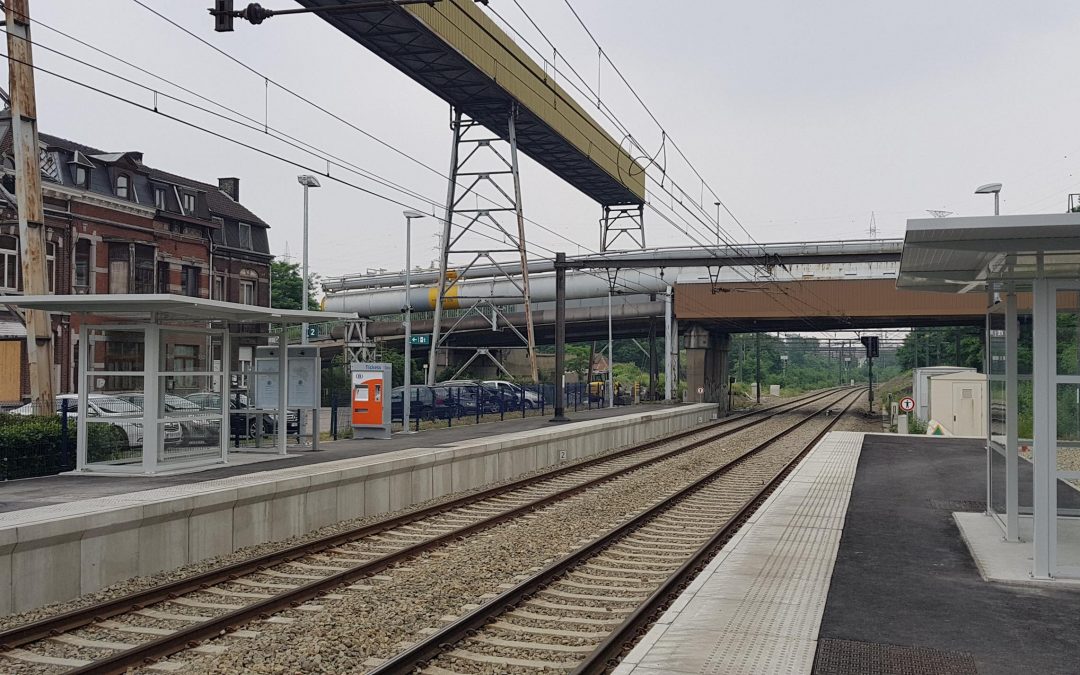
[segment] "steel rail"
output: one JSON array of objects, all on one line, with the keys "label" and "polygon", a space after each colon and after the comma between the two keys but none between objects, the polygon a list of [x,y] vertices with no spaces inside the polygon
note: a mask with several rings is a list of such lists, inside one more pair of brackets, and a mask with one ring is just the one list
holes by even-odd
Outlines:
[{"label": "steel rail", "polygon": [[[463,640],[508,609],[519,604],[589,558],[638,529],[646,523],[723,475],[729,472],[827,411],[827,407],[808,416],[749,449],[737,458],[725,463],[666,499],[611,530],[572,553],[551,564],[462,617],[369,671],[367,675],[403,675],[428,665],[431,660]],[[829,430],[843,417],[841,413],[801,452],[794,458],[752,499],[745,503],[734,518],[728,520],[718,534],[732,534],[737,522],[764,493],[776,485],[778,480]],[[845,408],[844,413],[858,400],[861,394],[861,389]]]},{"label": "steel rail", "polygon": [[436,515],[605,462],[643,451],[763,413],[767,414],[751,423],[723,430],[687,445],[530,502],[453,531],[404,548],[345,571],[331,575],[276,596],[255,603],[104,658],[70,671],[74,673],[117,673],[185,649],[195,642],[215,636],[253,620],[296,605],[346,583],[378,572],[400,561],[501,523],[601,484],[684,453],[833,395],[837,388],[725,419],[675,435],[567,466],[420,510],[237,563],[89,607],[83,608],[0,633],[0,649],[9,649],[76,629],[110,617],[168,600],[327,549]]},{"label": "steel rail", "polygon": [[665,609],[675,601],[696,575],[700,573],[715,555],[732,537],[745,521],[778,486],[795,467],[836,425],[861,397],[857,394],[849,404],[795,457],[784,466],[778,474],[739,509],[709,541],[704,544],[654,591],[646,601],[640,605],[573,671],[572,675],[590,675],[606,672],[615,665],[617,657],[634,643]]},{"label": "steel rail", "polygon": [[[573,472],[679,440],[689,436],[768,412],[762,422],[784,412],[781,408],[794,404],[792,410],[825,397],[839,389],[814,393],[802,398],[728,417],[708,425],[681,432],[671,437],[650,441],[605,455],[558,467],[542,474],[521,479],[367,525],[230,564],[191,576],[86,607],[48,617],[0,632],[0,650],[10,649],[76,629],[139,607],[144,607],[188,593],[275,565],[289,562],[310,554],[422,520]],[[734,431],[749,427],[743,424]]]}]

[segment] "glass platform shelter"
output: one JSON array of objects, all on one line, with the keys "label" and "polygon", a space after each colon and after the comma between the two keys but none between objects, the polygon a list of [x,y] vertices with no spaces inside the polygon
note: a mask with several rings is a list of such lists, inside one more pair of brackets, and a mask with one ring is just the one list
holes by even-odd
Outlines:
[{"label": "glass platform shelter", "polygon": [[[169,294],[118,294],[114,295],[56,295],[10,298],[10,304],[23,308],[70,314],[79,327],[77,346],[78,378],[77,395],[59,392],[57,410],[67,410],[77,423],[76,472],[151,475],[185,471],[228,462],[230,440],[255,444],[244,451],[286,453],[289,413],[290,383],[317,388],[318,377],[294,378],[300,367],[289,368],[289,349],[275,349],[276,363],[241,363],[239,342],[258,343],[287,340],[288,328],[299,324],[353,319],[356,315],[328,312],[284,310]],[[271,447],[261,448],[264,436],[273,438]],[[310,359],[303,365],[308,370],[318,366]],[[318,391],[310,391],[307,397],[317,401]],[[278,328],[276,335],[266,329]]]},{"label": "glass platform shelter", "polygon": [[1030,543],[1033,579],[1080,578],[1080,213],[909,220],[897,287],[951,293],[981,293],[986,295],[985,371],[989,377],[987,452],[987,513],[996,520],[1006,541]]}]

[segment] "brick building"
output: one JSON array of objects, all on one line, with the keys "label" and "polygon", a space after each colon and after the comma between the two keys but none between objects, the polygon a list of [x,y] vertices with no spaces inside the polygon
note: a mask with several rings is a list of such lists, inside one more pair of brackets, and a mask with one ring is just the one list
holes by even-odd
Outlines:
[{"label": "brick building", "polygon": [[[216,186],[148,167],[139,151],[108,152],[40,133],[41,168],[45,209],[47,273],[50,292],[60,294],[168,293],[267,306],[270,298],[270,263],[267,224],[240,203],[240,180],[222,177]],[[15,180],[9,111],[0,112],[0,159],[4,176],[0,193],[0,295],[21,294],[17,213],[13,193]],[[14,312],[0,312],[0,404],[15,403],[29,396],[25,348],[25,330]],[[55,379],[58,392],[76,392],[78,326],[66,315],[53,315]],[[109,354],[94,354],[94,361],[140,359],[142,344],[107,344]],[[236,341],[240,370],[250,365],[252,346],[261,340],[253,337]],[[195,354],[196,361],[221,355]]]}]

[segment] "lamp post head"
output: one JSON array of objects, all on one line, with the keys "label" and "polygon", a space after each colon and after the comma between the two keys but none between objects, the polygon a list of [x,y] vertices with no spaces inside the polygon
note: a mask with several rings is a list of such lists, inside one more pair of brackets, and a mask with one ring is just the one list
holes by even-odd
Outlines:
[{"label": "lamp post head", "polygon": [[422,218],[426,217],[426,214],[420,212],[415,210],[407,210],[402,213],[409,220],[413,219]]},{"label": "lamp post head", "polygon": [[975,190],[975,194],[993,194],[995,198],[994,216],[1000,215],[1000,192],[1002,188],[1002,183],[992,183],[981,186]]},{"label": "lamp post head", "polygon": [[300,175],[296,178],[300,184],[307,188],[317,188],[321,186],[319,182],[315,176],[309,175]]}]

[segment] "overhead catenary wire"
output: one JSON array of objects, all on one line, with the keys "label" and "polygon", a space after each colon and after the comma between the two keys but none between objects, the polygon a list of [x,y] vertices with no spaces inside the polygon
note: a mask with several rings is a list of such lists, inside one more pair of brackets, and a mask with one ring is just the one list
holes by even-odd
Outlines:
[{"label": "overhead catenary wire", "polygon": [[[704,221],[711,219],[711,214],[705,212],[704,205],[697,202],[679,185],[675,181],[666,181],[662,178],[658,183],[660,189],[666,193],[672,200],[676,200],[692,217],[703,225],[705,230],[709,230]],[[574,14],[576,18],[588,34],[590,38],[600,51],[603,58],[607,60],[617,72],[624,83],[647,112],[653,121],[661,131],[665,143],[668,139],[668,134],[666,130],[649,108],[641,97],[619,70],[604,51],[599,42],[585,24],[571,4],[566,0],[566,4]],[[597,100],[598,107],[609,120],[628,137],[634,139],[629,130],[615,115],[611,113],[609,107],[606,112],[600,101],[599,93],[592,89],[576,69],[562,56],[563,61],[582,84]],[[540,27],[518,0],[514,0],[515,4],[525,17],[552,49],[555,54],[561,54],[554,43]],[[709,191],[738,225],[754,244],[760,245],[722,199],[716,193],[710,186]],[[495,15],[499,17],[510,30],[523,39],[529,47],[539,54],[539,50],[532,46],[511,23],[496,10],[492,10]],[[694,214],[686,205],[683,199],[674,194],[667,186],[668,182],[704,215],[704,219]],[[677,150],[697,177],[701,180],[703,185],[707,185],[701,175],[685,155],[672,141],[673,145]],[[715,223],[718,236],[722,231],[730,244],[733,238],[730,234],[723,230],[718,218]],[[688,228],[700,232],[698,228],[679,216]],[[810,294],[829,305],[829,303],[811,290]],[[708,248],[709,246],[694,237],[690,237],[697,243]],[[686,228],[677,227],[685,235],[690,236]],[[655,193],[646,188],[646,193],[656,198]],[[570,84],[576,88],[582,94],[581,89],[572,82]],[[639,148],[647,154],[646,150],[638,144]],[[672,213],[678,215],[675,209],[671,208]],[[761,261],[762,267],[765,267],[766,261]],[[656,206],[652,203],[651,207],[656,211]],[[670,219],[665,218],[669,223],[674,224]],[[557,69],[557,64],[553,64],[553,68]],[[805,305],[807,301],[799,300]],[[842,312],[841,308],[834,308]]]},{"label": "overhead catenary wire", "polygon": [[[400,150],[383,140],[349,122],[340,116],[304,96],[299,94],[233,56],[160,12],[150,7],[140,0],[131,0],[137,4],[161,19],[259,77],[320,111],[345,124],[357,131],[417,163],[440,176],[449,180],[449,176]],[[579,243],[564,236],[545,226],[530,219],[525,219],[530,223],[553,235],[580,247]],[[452,19],[443,14],[444,18],[452,21]],[[583,247],[593,253],[597,251]],[[485,196],[480,195],[486,199],[491,200]]]},{"label": "overhead catenary wire", "polygon": [[[363,175],[367,178],[376,181],[385,186],[390,187],[394,189],[400,190],[404,193],[414,197],[415,198],[419,198],[437,207],[441,205],[437,202],[425,198],[420,194],[410,190],[407,188],[403,188],[399,185],[394,183],[385,181],[379,177],[375,174],[373,174],[353,165],[350,165],[355,169],[360,171],[362,173],[359,175]],[[364,191],[380,198],[387,199],[386,195],[382,195],[369,190],[364,189],[363,187],[351,184],[347,181],[343,181],[332,176],[328,176],[329,178],[350,186]],[[145,73],[152,76],[165,81],[169,82],[175,86],[177,86],[183,90],[196,96],[201,96],[188,89],[183,88],[168,80],[149,72],[144,69],[140,69]],[[283,161],[287,161],[293,165],[302,167],[308,170],[313,170],[309,167],[307,167],[300,163],[294,162],[286,158],[278,157],[274,157]],[[181,123],[187,124],[196,128],[202,128],[197,125],[193,125],[193,124],[185,120],[179,118],[175,118],[175,116],[170,116],[166,115],[166,117],[173,117],[177,121]],[[274,156],[273,153],[268,153],[259,148],[255,148],[255,147],[248,144],[240,144],[246,146],[253,150],[255,150],[271,156]],[[169,97],[185,105],[193,105],[188,102],[182,100],[175,97]],[[548,229],[541,225],[537,224],[539,227],[559,236],[564,239],[566,238],[559,234]],[[246,118],[247,119],[254,122],[253,118],[251,118],[235,111],[229,109],[233,113]],[[553,252],[552,250],[545,247],[534,244],[533,245],[534,248],[540,248],[549,252]],[[126,100],[126,102],[145,108],[147,106],[143,106],[137,102]],[[85,46],[90,48],[94,48],[84,41],[80,41],[75,38],[71,39],[75,39]],[[404,205],[405,203],[398,200],[388,199],[393,202],[400,205]],[[148,89],[150,88],[130,80],[126,80],[128,81]],[[58,74],[54,73],[49,73],[55,75],[56,75],[64,79],[71,81],[70,78],[64,78]],[[205,131],[219,135],[212,131],[213,130],[203,129]],[[309,149],[319,150],[313,146],[308,146],[308,150]],[[100,93],[104,93],[108,95],[113,95],[109,92],[100,91]],[[254,70],[249,68],[253,72],[262,76],[262,74]],[[195,107],[202,110],[209,112],[213,111],[207,111],[203,108],[196,106]],[[230,118],[218,115],[227,121]],[[336,159],[341,162],[348,164],[350,163],[345,162],[339,158]],[[283,134],[288,138],[298,140],[291,137],[286,134]],[[313,171],[317,173],[322,173],[325,175],[328,175],[323,172],[319,171]],[[183,30],[188,33],[191,32],[179,26]],[[239,123],[235,120],[229,120],[230,122]],[[84,65],[90,65],[90,67],[95,67],[90,64],[86,64],[84,61]],[[486,237],[486,238],[494,240],[494,237]],[[153,12],[161,17],[161,15],[155,11]],[[170,20],[168,21],[176,26],[176,24]],[[629,292],[634,292],[634,289],[630,289],[626,289],[631,291]],[[135,0],[138,4],[142,5],[142,3]],[[200,41],[205,42],[205,40],[198,38]],[[273,135],[271,136],[277,138],[277,140],[282,140]],[[154,110],[160,114],[164,114],[159,111]],[[71,36],[65,34],[65,36],[71,38]],[[348,167],[341,167],[347,169],[345,170],[349,170]],[[567,239],[573,243],[577,243],[571,240]],[[82,84],[77,82],[73,82],[77,84]],[[233,140],[227,138],[224,140]],[[222,52],[227,56],[227,53]],[[221,106],[224,109],[228,109],[222,106]],[[310,100],[306,102],[311,103]],[[435,172],[439,173],[436,169]],[[102,50],[96,50],[100,52]],[[280,86],[275,83],[276,86]],[[204,99],[205,101],[205,97],[201,97]],[[302,140],[300,143],[303,144]],[[129,63],[128,65],[133,65]],[[137,68],[137,66],[132,66]],[[120,79],[125,79],[124,77]],[[702,242],[697,242],[700,244]],[[166,17],[162,17],[165,18],[168,20]],[[196,38],[199,36],[195,36]],[[221,51],[216,49],[217,51]],[[292,147],[296,147],[295,145]]]},{"label": "overhead catenary wire", "polygon": [[[416,191],[389,180],[339,157],[257,120],[148,70],[124,60],[72,35],[38,22],[42,26],[95,51],[133,68],[246,120],[245,123],[204,107],[168,94],[36,41],[30,41],[34,45],[126,83],[152,92],[155,96],[167,99],[248,129],[261,132],[296,149],[312,154],[322,160],[402,193],[414,198],[419,199],[436,208],[442,208],[442,203],[427,197]],[[571,243],[575,242],[539,223],[533,222],[536,226]],[[554,255],[555,251],[534,242],[526,242],[534,249],[539,249]],[[79,84],[58,73],[41,69],[45,73]],[[328,171],[307,169],[333,179]],[[499,241],[494,237],[477,233],[490,241]],[[498,229],[486,223],[478,223],[489,229]],[[626,292],[637,292],[633,288],[624,285]],[[364,189],[344,181],[338,181],[351,187]],[[146,107],[137,102],[124,99],[128,103]],[[374,196],[384,198],[386,196],[368,192]],[[100,89],[97,93],[112,94]],[[160,112],[155,104],[154,112]],[[249,145],[249,149],[260,150]],[[405,204],[395,200],[400,205]]]}]

